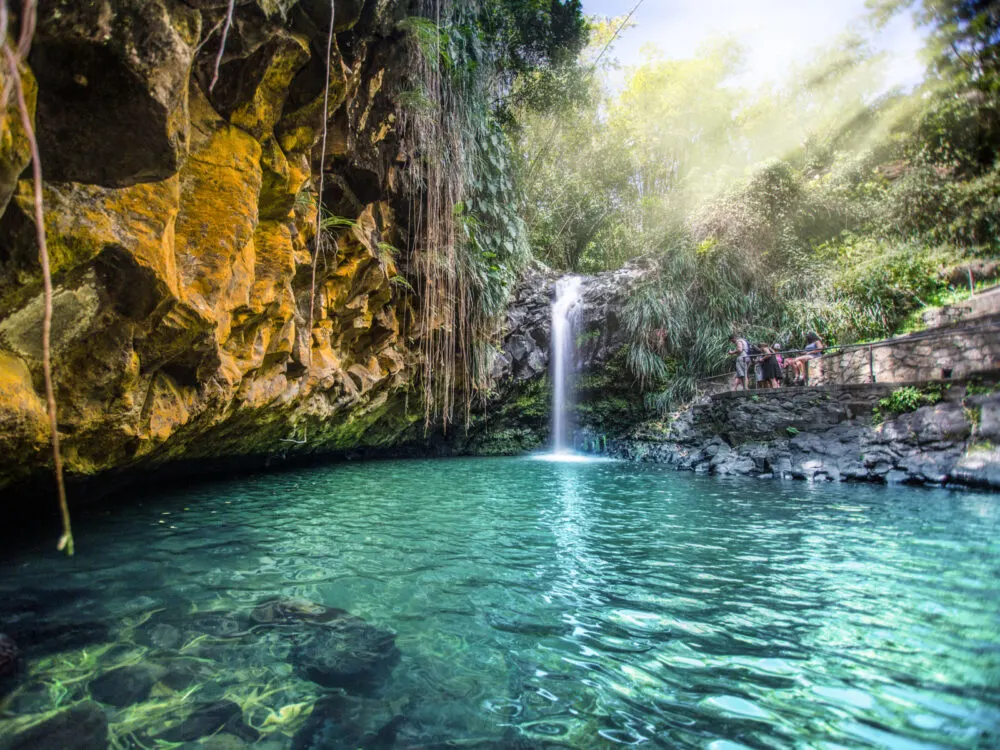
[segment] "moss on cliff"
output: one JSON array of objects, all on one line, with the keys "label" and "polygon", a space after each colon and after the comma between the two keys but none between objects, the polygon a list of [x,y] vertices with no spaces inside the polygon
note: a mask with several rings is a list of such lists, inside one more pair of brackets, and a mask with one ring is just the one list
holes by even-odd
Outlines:
[{"label": "moss on cliff", "polygon": [[[551,413],[552,390],[548,376],[518,381],[511,381],[503,385],[480,413],[474,417],[462,450],[476,455],[513,455],[543,448],[549,442]],[[636,424],[650,417],[641,393],[625,370],[623,354],[619,353],[599,370],[585,371],[577,380],[576,400],[573,406],[573,419],[577,433],[591,440],[603,437],[609,439],[626,435]]]},{"label": "moss on cliff", "polygon": [[[311,190],[323,156],[313,152],[323,118],[323,91],[311,50],[326,48],[325,34],[302,23],[293,31],[247,7],[233,27],[217,88],[206,97],[204,82],[214,63],[214,50],[197,46],[204,13],[179,0],[157,0],[148,4],[111,0],[107,18],[82,6],[62,15],[42,13],[33,64],[40,83],[39,125],[47,171],[63,179],[45,184],[46,226],[56,285],[54,355],[63,449],[70,477],[154,467],[184,460],[338,452],[399,441],[415,418],[403,412],[404,394],[416,357],[401,326],[406,303],[388,279],[399,272],[379,247],[398,232],[390,203],[406,206],[406,197],[380,178],[350,210],[354,229],[331,237],[332,246],[319,258],[314,330],[307,331],[316,195],[305,210],[298,196]],[[0,488],[46,472],[44,423],[38,421],[40,287],[29,186],[21,183],[0,226]],[[377,51],[392,43],[371,23],[356,32],[345,26],[334,43],[328,114],[346,134],[339,156],[345,185],[355,178],[351,163],[388,164],[400,151],[383,126],[394,123],[390,97],[378,93],[397,76],[373,62],[392,57]],[[5,200],[5,177],[22,171],[27,157],[15,119],[7,118],[0,134],[0,210]],[[59,93],[91,93],[64,112],[53,109]],[[341,42],[352,46],[351,61],[340,57]],[[72,60],[87,69],[73,77]]]}]

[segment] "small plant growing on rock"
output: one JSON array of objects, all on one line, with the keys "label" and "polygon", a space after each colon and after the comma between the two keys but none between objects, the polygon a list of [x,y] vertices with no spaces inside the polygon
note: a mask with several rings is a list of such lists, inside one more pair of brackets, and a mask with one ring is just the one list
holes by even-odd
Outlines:
[{"label": "small plant growing on rock", "polygon": [[970,380],[966,387],[966,396],[983,395],[988,395],[996,392],[999,387],[1000,389],[1000,383],[994,383],[986,384],[977,379],[975,380]]},{"label": "small plant growing on rock", "polygon": [[801,432],[796,427],[792,426],[787,426],[785,429],[789,436],[793,437]]},{"label": "small plant growing on rock", "polygon": [[878,425],[885,421],[886,417],[911,412],[923,406],[936,404],[943,399],[943,390],[942,386],[935,384],[922,389],[910,385],[895,389],[888,397],[880,399],[878,406],[873,409],[873,424]]}]

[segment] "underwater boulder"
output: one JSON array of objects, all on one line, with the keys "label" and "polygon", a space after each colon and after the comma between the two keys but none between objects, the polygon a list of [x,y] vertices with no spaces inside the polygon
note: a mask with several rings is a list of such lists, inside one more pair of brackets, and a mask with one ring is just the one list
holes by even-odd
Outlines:
[{"label": "underwater boulder", "polygon": [[207,611],[195,615],[187,620],[187,624],[194,630],[217,638],[236,637],[242,635],[249,627],[244,615],[225,611]]},{"label": "underwater boulder", "polygon": [[293,647],[289,658],[301,676],[326,687],[337,687],[349,690],[367,691],[387,676],[399,660],[401,651],[395,646],[395,634],[371,625],[362,619],[351,615],[346,615],[311,631]]},{"label": "underwater boulder", "polygon": [[91,695],[95,700],[105,704],[120,708],[144,701],[149,695],[160,674],[166,670],[161,667],[139,664],[120,667],[107,671],[91,682],[89,686]]},{"label": "underwater boulder", "polygon": [[262,602],[251,612],[250,619],[255,624],[271,624],[326,623],[350,615],[344,610],[327,607],[301,598],[277,598]]},{"label": "underwater boulder", "polygon": [[165,651],[174,650],[183,644],[184,634],[178,627],[168,623],[154,622],[135,630],[135,641],[142,645],[146,645],[158,650]]},{"label": "underwater boulder", "polygon": [[14,640],[5,634],[0,633],[0,697],[6,695],[14,686],[21,664],[20,652]]},{"label": "underwater boulder", "polygon": [[108,722],[101,708],[96,703],[86,702],[59,713],[48,719],[15,736],[10,743],[3,745],[4,750],[105,750],[108,746]]},{"label": "underwater boulder", "polygon": [[169,742],[188,742],[219,733],[227,733],[251,742],[259,739],[259,732],[244,722],[241,707],[232,701],[222,700],[204,704],[197,708],[183,722],[157,735],[154,739]]},{"label": "underwater boulder", "polygon": [[200,658],[188,658],[178,659],[174,658],[164,661],[163,665],[167,672],[160,678],[160,682],[171,689],[178,691],[186,689],[196,682],[206,682],[215,675],[215,669]]},{"label": "underwater boulder", "polygon": [[388,675],[399,659],[400,653],[395,644],[395,633],[372,626],[364,620],[341,609],[333,608],[303,599],[279,597],[261,602],[251,613],[250,620],[257,627],[276,626],[286,630],[294,644],[289,659],[300,675],[323,686],[365,691]]},{"label": "underwater boulder", "polygon": [[337,695],[318,700],[309,718],[293,738],[291,750],[324,750],[328,748],[363,748],[367,750],[378,750],[395,746],[396,736],[404,720],[403,716],[392,711],[391,707],[372,701],[364,701],[346,696]]},{"label": "underwater boulder", "polygon": [[110,641],[110,631],[108,625],[102,622],[81,622],[44,624],[37,623],[33,626],[19,624],[9,628],[13,636],[25,651],[34,657],[84,648],[93,644]]},{"label": "underwater boulder", "polygon": [[5,634],[0,633],[0,679],[7,678],[14,675],[18,671],[20,652],[14,640]]}]

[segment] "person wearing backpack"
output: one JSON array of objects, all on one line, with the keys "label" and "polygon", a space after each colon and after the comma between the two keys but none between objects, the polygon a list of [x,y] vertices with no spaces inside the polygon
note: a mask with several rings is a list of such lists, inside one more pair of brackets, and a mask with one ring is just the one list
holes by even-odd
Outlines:
[{"label": "person wearing backpack", "polygon": [[730,341],[735,345],[735,349],[729,350],[728,355],[736,355],[735,364],[735,374],[733,382],[733,390],[746,390],[748,369],[750,364],[750,346],[747,339],[734,335],[730,337]]}]

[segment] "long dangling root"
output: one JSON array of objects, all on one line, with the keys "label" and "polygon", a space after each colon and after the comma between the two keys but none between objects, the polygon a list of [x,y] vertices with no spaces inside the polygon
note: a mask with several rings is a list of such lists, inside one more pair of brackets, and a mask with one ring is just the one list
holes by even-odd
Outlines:
[{"label": "long dangling root", "polygon": [[22,28],[16,56],[6,41],[7,36],[8,14],[5,0],[0,0],[0,41],[3,45],[3,55],[9,80],[4,85],[3,110],[7,105],[8,86],[13,89],[23,129],[28,140],[31,154],[34,189],[34,209],[39,255],[43,278],[44,298],[44,311],[42,337],[43,368],[55,473],[63,530],[58,545],[58,550],[64,550],[71,557],[74,553],[74,543],[64,481],[57,418],[57,410],[51,366],[51,332],[53,309],[52,299],[53,293],[44,219],[41,163],[39,151],[19,72],[19,64],[26,58],[35,26],[36,13],[35,0],[24,0],[22,7]]},{"label": "long dangling root", "polygon": [[228,6],[222,33],[220,45],[215,62],[213,74],[208,90],[211,94],[218,80],[220,67],[224,52],[229,32],[233,19],[235,8],[235,0],[229,0]]},{"label": "long dangling root", "polygon": [[332,56],[332,48],[335,26],[335,1],[331,0],[330,5],[331,16],[328,34],[326,54],[326,75],[324,93],[324,97],[318,190],[316,206],[316,226],[314,242],[315,245],[311,273],[311,282],[308,323],[306,334],[307,350],[306,354],[307,366],[311,365],[312,341],[312,330],[314,319],[314,313],[316,290],[316,280],[317,266],[321,248],[322,214],[322,199],[324,183],[324,164],[328,133],[328,109],[330,78],[330,68]]}]

